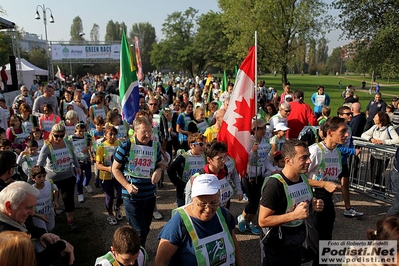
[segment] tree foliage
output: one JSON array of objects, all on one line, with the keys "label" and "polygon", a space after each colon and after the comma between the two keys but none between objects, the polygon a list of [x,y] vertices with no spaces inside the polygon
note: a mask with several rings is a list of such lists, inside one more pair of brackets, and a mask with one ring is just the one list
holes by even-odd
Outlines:
[{"label": "tree foliage", "polygon": [[165,23],[163,23],[162,31],[165,36],[165,40],[162,40],[153,46],[153,50],[151,53],[151,63],[157,67],[168,66],[179,69],[186,69],[193,77],[194,75],[195,63],[192,55],[194,51],[193,43],[196,32],[196,24],[198,17],[197,15],[198,11],[191,7],[183,12],[175,12],[167,16]]},{"label": "tree foliage", "polygon": [[327,61],[327,65],[330,71],[335,74],[337,72],[341,72],[341,59],[342,61],[341,54],[342,54],[341,47],[336,47],[338,48],[334,48],[331,54],[328,58]]},{"label": "tree foliage", "polygon": [[210,11],[209,12],[200,16],[198,22],[198,30],[194,40],[194,57],[197,64],[197,74],[207,70],[210,65],[227,69],[233,70],[235,65],[234,57],[226,53],[226,48],[230,42],[223,32],[224,28],[224,24],[221,18],[221,13]]},{"label": "tree foliage", "polygon": [[127,31],[127,27],[125,23],[124,22],[120,23],[119,22],[115,22],[112,20],[110,20],[107,24],[106,28],[105,41],[121,41],[122,31],[123,30],[124,30],[126,34]]},{"label": "tree foliage", "polygon": [[100,28],[98,24],[94,23],[91,31],[90,32],[90,41],[95,42],[99,42],[100,38],[100,36],[99,32]]},{"label": "tree foliage", "polygon": [[9,62],[9,56],[14,54],[13,53],[12,44],[11,33],[7,31],[0,31],[0,63],[1,65],[5,64]]},{"label": "tree foliage", "polygon": [[340,10],[338,27],[343,31],[343,35],[350,39],[354,39],[358,42],[367,42],[367,46],[357,49],[354,61],[357,69],[366,69],[371,72],[374,71],[381,74],[386,72],[386,75],[391,77],[399,72],[396,66],[399,66],[399,59],[397,55],[399,51],[399,1],[393,0],[363,0],[359,1],[353,0],[334,0],[333,7]]},{"label": "tree foliage", "polygon": [[33,48],[29,53],[29,62],[41,68],[46,69],[47,69],[47,58],[45,49],[39,48]]},{"label": "tree foliage", "polygon": [[191,76],[198,75],[207,70],[209,66],[228,68],[233,69],[235,57],[230,56],[225,52],[228,45],[228,38],[223,34],[224,24],[221,18],[221,14],[213,11],[197,16],[198,10],[189,7],[185,12],[175,12],[167,17],[163,26],[163,32],[166,38],[153,46],[153,50],[151,53],[151,61],[158,69],[165,65],[177,69],[182,69],[188,71]]},{"label": "tree foliage", "polygon": [[137,37],[138,39],[140,49],[140,53],[142,64],[143,72],[145,73],[154,69],[154,67],[151,63],[150,58],[150,54],[152,50],[152,46],[156,43],[156,35],[155,28],[148,22],[143,23],[134,23],[129,34],[129,43],[134,44],[134,38]]},{"label": "tree foliage", "polygon": [[71,37],[70,41],[84,41],[84,39],[82,35],[83,31],[83,26],[82,19],[78,16],[76,16],[73,20],[70,31],[70,35]]},{"label": "tree foliage", "polygon": [[[298,49],[310,40],[316,38],[324,33],[325,30],[329,28],[331,17],[326,14],[327,10],[327,5],[320,0],[256,0],[252,1],[242,0],[218,0],[219,5],[223,12],[223,20],[225,24],[225,32],[229,40],[229,45],[227,48],[230,54],[235,54],[242,59],[246,54],[250,46],[254,44],[253,32],[258,31],[258,65],[278,69],[282,74],[282,82],[284,85],[287,81],[288,64],[291,63]],[[303,42],[293,41],[300,36],[306,41]]]}]

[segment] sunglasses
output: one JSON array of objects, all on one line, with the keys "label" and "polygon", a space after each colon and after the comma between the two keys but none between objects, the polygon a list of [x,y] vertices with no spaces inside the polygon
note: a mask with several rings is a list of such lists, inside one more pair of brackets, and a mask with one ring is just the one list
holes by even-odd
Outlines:
[{"label": "sunglasses", "polygon": [[200,202],[196,197],[196,205],[201,208],[204,209],[207,207],[210,209],[217,209],[219,206],[219,202],[215,203],[208,203]]},{"label": "sunglasses", "polygon": [[194,142],[192,143],[194,146],[199,145],[200,147],[204,146],[205,143],[203,142]]},{"label": "sunglasses", "polygon": [[56,139],[60,138],[64,138],[65,136],[65,134],[59,134],[61,135],[55,134],[53,134],[54,138]]},{"label": "sunglasses", "polygon": [[283,110],[287,113],[290,113],[292,111],[290,110]]},{"label": "sunglasses", "polygon": [[81,122],[80,122],[75,125],[75,129],[80,128],[81,129],[85,129],[86,128],[86,124],[85,124]]}]

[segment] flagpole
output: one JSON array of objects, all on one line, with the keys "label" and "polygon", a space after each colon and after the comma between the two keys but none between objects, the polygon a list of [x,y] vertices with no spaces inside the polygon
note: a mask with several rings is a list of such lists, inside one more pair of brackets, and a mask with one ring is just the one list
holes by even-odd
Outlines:
[{"label": "flagpole", "polygon": [[257,101],[257,31],[255,31],[255,75],[254,79],[255,87],[255,111],[256,119],[258,118],[257,116],[258,112]]},{"label": "flagpole", "polygon": [[[254,106],[255,110],[255,122],[256,126],[255,137],[255,141],[257,141],[257,135],[258,127],[257,120],[258,122],[257,109],[258,109],[257,106],[257,31],[255,31],[255,43],[254,47],[255,57],[255,61],[254,68],[255,66],[254,79],[254,88],[255,92],[254,94],[255,102]],[[255,156],[256,160],[256,166],[255,168],[256,172],[256,176],[255,181],[257,185],[258,183],[258,170],[257,172],[258,167],[257,163],[259,158],[258,157],[258,153],[257,150]]]}]

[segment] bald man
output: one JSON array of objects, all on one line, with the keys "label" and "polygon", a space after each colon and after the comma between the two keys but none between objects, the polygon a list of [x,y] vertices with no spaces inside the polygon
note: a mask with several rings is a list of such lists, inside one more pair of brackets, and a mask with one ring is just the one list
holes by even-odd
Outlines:
[{"label": "bald man", "polygon": [[366,123],[366,117],[364,113],[361,113],[361,104],[358,102],[351,104],[352,119],[349,124],[352,130],[352,136],[359,137],[360,137],[363,132],[364,132],[364,128]]},{"label": "bald man", "polygon": [[208,127],[205,131],[203,135],[205,136],[207,142],[211,142],[212,140],[216,139],[218,133],[221,127],[226,110],[224,109],[220,109],[215,112],[216,122],[215,124],[210,127]]}]

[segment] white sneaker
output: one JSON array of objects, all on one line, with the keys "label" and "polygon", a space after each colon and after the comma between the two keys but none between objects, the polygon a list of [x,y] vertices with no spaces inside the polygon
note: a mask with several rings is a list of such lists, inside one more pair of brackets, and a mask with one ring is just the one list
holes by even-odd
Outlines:
[{"label": "white sneaker", "polygon": [[244,193],[243,197],[243,201],[248,201],[248,198],[246,194]]},{"label": "white sneaker", "polygon": [[82,194],[78,195],[78,201],[79,203],[83,203],[84,201],[84,196],[85,195]]},{"label": "white sneaker", "polygon": [[88,193],[91,193],[93,191],[90,185],[88,185],[83,187],[87,188],[86,189]]},{"label": "white sneaker", "polygon": [[361,212],[357,212],[352,206],[350,209],[344,211],[343,215],[346,217],[351,218],[361,217],[365,214]]},{"label": "white sneaker", "polygon": [[159,220],[160,218],[161,220],[163,216],[157,211],[154,211],[153,214],[154,219]]}]

